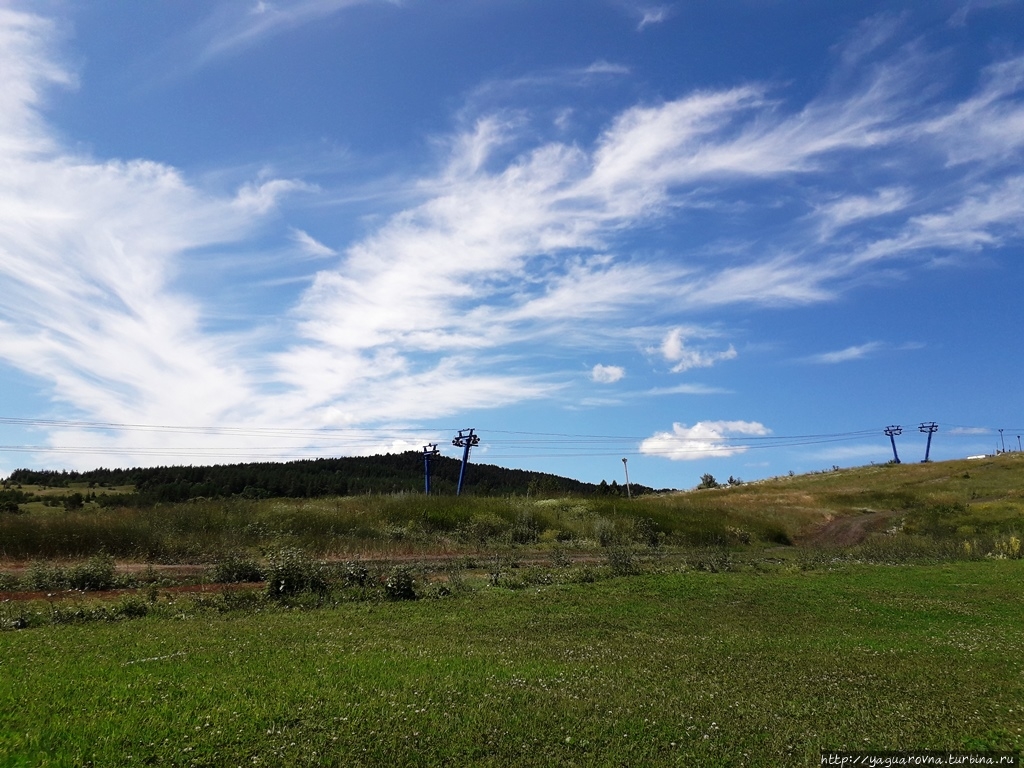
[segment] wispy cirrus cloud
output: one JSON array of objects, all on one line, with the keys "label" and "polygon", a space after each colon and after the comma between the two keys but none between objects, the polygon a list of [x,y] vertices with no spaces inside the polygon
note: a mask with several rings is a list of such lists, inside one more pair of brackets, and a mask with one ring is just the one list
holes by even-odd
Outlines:
[{"label": "wispy cirrus cloud", "polygon": [[867,358],[884,349],[885,345],[881,342],[874,341],[859,345],[850,346],[840,350],[812,355],[804,358],[805,362],[820,364],[835,364]]},{"label": "wispy cirrus cloud", "polygon": [[197,52],[197,63],[201,65],[219,57],[235,54],[274,36],[320,20],[351,7],[373,3],[389,3],[394,4],[394,0],[250,0],[246,2],[215,5],[212,11],[192,33]]},{"label": "wispy cirrus cloud", "polygon": [[719,387],[690,383],[686,383],[667,387],[653,388],[643,393],[643,395],[656,396],[676,395],[680,394],[691,395],[731,394],[730,390]]},{"label": "wispy cirrus cloud", "polygon": [[866,220],[898,212],[906,208],[912,201],[910,190],[900,187],[891,187],[878,190],[870,195],[850,195],[816,206],[815,214],[821,221],[821,239],[826,239],[839,229]]},{"label": "wispy cirrus cloud", "polygon": [[989,435],[994,434],[998,431],[991,428],[985,427],[953,427],[945,431],[949,434],[954,435]]},{"label": "wispy cirrus cloud", "polygon": [[329,247],[318,241],[306,232],[302,230],[293,228],[291,232],[291,238],[308,256],[316,258],[324,258],[338,255],[337,251]]},{"label": "wispy cirrus cloud", "polygon": [[0,155],[47,151],[53,148],[55,142],[46,129],[40,111],[49,88],[56,86],[68,87],[74,84],[75,78],[56,61],[56,25],[49,19],[7,8],[0,8],[0,59],[3,63],[4,80],[0,87]]},{"label": "wispy cirrus cloud", "polygon": [[798,360],[803,363],[830,365],[870,358],[883,353],[907,352],[922,349],[925,345],[919,342],[914,341],[897,344],[879,341],[873,341],[849,346],[842,349],[802,357]]},{"label": "wispy cirrus cloud", "polygon": [[641,16],[637,29],[642,30],[648,26],[662,23],[670,17],[672,10],[670,6],[664,5],[654,6],[643,7],[639,9]]},{"label": "wispy cirrus cloud", "polygon": [[[0,178],[0,357],[51,384],[56,399],[98,419],[160,423],[232,422],[242,419],[316,426],[392,423],[555,396],[580,377],[578,368],[541,372],[533,361],[538,351],[555,360],[567,350],[598,354],[625,337],[639,349],[656,349],[677,373],[735,358],[734,347],[709,349],[683,318],[727,306],[762,307],[827,301],[842,293],[847,282],[881,265],[922,263],[943,254],[1019,243],[1024,212],[1024,180],[1019,165],[1023,57],[991,66],[965,99],[925,102],[913,86],[923,76],[919,62],[898,58],[868,67],[856,85],[793,104],[771,83],[745,83],[622,108],[591,136],[552,141],[531,130],[530,115],[489,110],[449,138],[437,171],[409,181],[401,207],[363,237],[329,249],[314,232],[282,224],[291,257],[324,259],[310,284],[272,331],[254,320],[245,336],[209,332],[209,308],[182,277],[184,256],[227,247],[245,251],[285,196],[332,195],[297,179],[257,179],[228,196],[205,190],[165,163],[83,157],[63,147],[41,111],[47,89],[71,82],[56,62],[53,26],[31,14],[0,11],[0,149],[6,172]],[[649,227],[677,225],[681,214],[697,209],[712,217],[750,193],[755,205],[782,179],[789,196],[777,214],[786,223],[770,245],[747,232],[733,249],[716,248],[715,235],[677,237],[670,252],[639,248],[631,237]],[[206,55],[221,55],[354,4],[311,0],[211,17]],[[768,433],[758,421],[678,425],[645,441],[645,452],[681,458],[740,450],[715,441]],[[870,344],[829,353],[834,363],[879,351]],[[953,140],[963,131],[978,137],[968,164]],[[845,61],[853,67],[876,53],[876,41]],[[906,157],[927,154],[919,173],[907,173]],[[870,179],[862,184],[843,171],[855,165]],[[852,234],[849,224],[868,219],[874,226]],[[612,365],[593,378],[617,376]]]}]

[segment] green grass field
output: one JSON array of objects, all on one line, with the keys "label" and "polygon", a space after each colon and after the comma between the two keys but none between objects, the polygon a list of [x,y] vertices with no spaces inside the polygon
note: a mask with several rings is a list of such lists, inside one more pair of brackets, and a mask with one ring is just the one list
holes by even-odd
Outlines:
[{"label": "green grass field", "polygon": [[660,574],[523,590],[484,589],[463,597],[398,603],[345,603],[305,611],[278,606],[223,613],[188,598],[161,614],[131,621],[62,625],[0,634],[0,752],[4,765],[686,765],[815,765],[820,749],[1024,749],[1024,561],[1004,560],[915,567],[844,566],[835,570]]}]

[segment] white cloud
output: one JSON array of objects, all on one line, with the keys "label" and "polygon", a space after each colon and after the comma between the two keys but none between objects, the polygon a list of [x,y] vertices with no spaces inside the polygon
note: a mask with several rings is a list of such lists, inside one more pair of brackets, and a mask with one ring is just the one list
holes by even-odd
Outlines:
[{"label": "white cloud", "polygon": [[318,241],[306,232],[302,230],[293,228],[291,231],[291,238],[300,248],[305,255],[316,258],[322,258],[339,255],[335,250]]},{"label": "white cloud", "polygon": [[1002,61],[991,66],[986,70],[982,86],[976,94],[956,105],[951,110],[922,125],[922,133],[933,136],[940,140],[947,154],[949,163],[954,165],[979,161],[985,163],[1002,160],[1024,149],[1024,107],[1019,98],[1024,82],[1024,56]]},{"label": "white cloud", "polygon": [[667,362],[673,363],[672,372],[678,373],[695,368],[701,368],[710,367],[721,361],[733,359],[737,357],[736,349],[731,345],[726,350],[715,352],[709,352],[692,348],[688,344],[687,335],[693,333],[692,329],[677,327],[668,332],[664,338],[659,350]]},{"label": "white cloud", "polygon": [[[165,163],[88,158],[64,149],[41,115],[48,88],[74,82],[56,62],[53,25],[30,15],[0,9],[0,247],[0,358],[52,384],[56,398],[100,420],[163,423],[232,423],[241,419],[294,424],[362,424],[433,416],[554,396],[572,371],[543,375],[528,365],[530,352],[587,349],[601,355],[615,339],[634,339],[652,327],[669,328],[658,351],[677,373],[735,358],[736,348],[706,349],[703,334],[676,324],[688,313],[726,305],[764,306],[825,301],[882,259],[922,259],[1001,244],[1020,236],[1024,219],[1024,175],[1005,159],[1020,152],[1024,57],[992,66],[974,95],[958,103],[915,112],[900,63],[875,67],[860,88],[788,106],[769,84],[749,83],[631,107],[614,116],[594,140],[539,141],[525,116],[485,115],[450,140],[446,163],[435,173],[409,183],[418,197],[360,240],[347,244],[283,318],[271,353],[252,338],[272,333],[256,326],[246,338],[208,332],[209,309],[190,285],[184,261],[221,246],[244,252],[285,195],[315,189],[298,179],[256,179],[232,197],[208,192]],[[629,235],[692,208],[710,212],[735,202],[749,187],[784,178],[800,208],[776,245],[752,242],[651,255],[632,250]],[[247,9],[218,7],[205,30],[206,55],[222,55],[353,4],[355,0],[303,0]],[[744,422],[704,422],[651,437],[674,451],[740,451],[713,440],[763,426]],[[944,180],[905,178],[900,160],[921,147],[946,159]],[[336,255],[306,231],[282,225],[297,248],[311,257]],[[866,344],[818,357],[834,363],[877,351]],[[867,190],[847,180],[852,163],[872,170]],[[856,238],[849,223],[880,219],[878,233]],[[593,379],[618,375],[616,366],[596,366]],[[599,62],[590,72],[620,74],[621,67]],[[840,243],[822,242],[822,228],[849,238]]]},{"label": "white cloud", "polygon": [[[181,276],[184,254],[242,240],[250,234],[276,195],[295,185],[268,180],[229,199],[198,190],[170,166],[143,160],[125,162],[99,160],[65,151],[39,114],[47,86],[70,81],[53,62],[53,26],[35,18],[4,10],[0,12],[0,38],[15,43],[0,45],[0,101],[6,108],[0,121],[0,146],[5,171],[0,176],[0,322],[0,358],[52,385],[54,399],[99,421],[165,424],[225,423],[266,417],[267,410],[258,401],[259,380],[238,355],[247,344],[237,337],[208,335],[204,330],[204,309],[194,297],[171,288]],[[79,446],[84,438],[115,448],[122,439],[116,435],[78,436],[66,430],[51,436]],[[131,440],[168,446],[195,438],[152,434]],[[224,443],[211,437],[208,444]]]},{"label": "white cloud", "polygon": [[807,362],[823,364],[836,364],[865,358],[883,349],[885,345],[880,342],[870,342],[860,345],[851,346],[841,350],[817,354],[806,358]]},{"label": "white cloud", "polygon": [[248,5],[240,2],[215,6],[214,10],[193,33],[198,51],[197,60],[200,65],[222,56],[235,54],[276,35],[322,19],[348,8],[373,2],[393,2],[393,0],[276,0],[267,3],[261,0]]},{"label": "white cloud", "polygon": [[247,183],[240,188],[233,201],[233,205],[243,211],[262,215],[267,213],[275,207],[282,196],[297,191],[312,191],[316,188],[296,180],[273,179],[258,184],[254,183]]},{"label": "white cloud", "polygon": [[643,394],[656,396],[682,394],[691,395],[730,394],[732,391],[723,388],[697,384],[681,384],[672,387],[654,388],[649,390]]},{"label": "white cloud", "polygon": [[977,184],[964,190],[961,198],[943,210],[930,212],[913,217],[894,235],[871,242],[845,260],[842,268],[848,270],[879,260],[907,257],[916,253],[930,253],[946,251],[975,251],[984,247],[999,245],[1005,236],[1019,236],[1024,226],[1024,175],[1014,175],[993,183]]},{"label": "white cloud", "polygon": [[674,460],[694,460],[719,457],[725,457],[745,453],[749,447],[742,442],[736,442],[736,436],[756,437],[769,435],[771,431],[759,422],[733,421],[708,421],[695,423],[691,428],[682,423],[674,423],[671,432],[660,432],[641,442],[640,453],[649,455],[660,456]]},{"label": "white cloud", "polygon": [[954,435],[989,435],[993,434],[997,431],[987,427],[954,427],[946,430],[947,434]]},{"label": "white cloud", "polygon": [[597,60],[584,69],[584,73],[590,75],[594,74],[605,75],[625,75],[630,74],[631,70],[628,66],[610,62],[603,60]]},{"label": "white cloud", "polygon": [[868,219],[882,216],[903,210],[911,203],[911,194],[909,190],[899,187],[879,189],[873,196],[853,195],[830,201],[817,207],[816,214],[822,219],[822,238],[827,237],[840,228]]},{"label": "white cloud", "polygon": [[54,60],[53,42],[56,35],[54,22],[9,8],[0,8],[0,71],[4,72],[0,86],[0,156],[49,151],[53,145],[52,139],[43,129],[43,124],[38,111],[44,100],[47,88],[56,85],[68,87],[74,84],[74,77]]},{"label": "white cloud", "polygon": [[647,26],[664,22],[669,17],[671,10],[669,6],[653,6],[640,9],[641,15],[641,19],[638,25],[638,30],[642,30]]},{"label": "white cloud", "polygon": [[605,384],[609,384],[617,382],[624,378],[625,374],[625,369],[619,366],[596,364],[591,371],[591,379],[595,382]]}]

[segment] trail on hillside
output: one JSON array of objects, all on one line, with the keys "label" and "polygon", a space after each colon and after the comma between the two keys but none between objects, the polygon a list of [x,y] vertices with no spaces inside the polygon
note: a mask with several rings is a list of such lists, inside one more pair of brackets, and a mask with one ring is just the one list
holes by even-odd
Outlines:
[{"label": "trail on hillside", "polygon": [[869,534],[883,531],[890,527],[893,520],[900,513],[890,510],[888,511],[869,511],[833,517],[817,525],[805,536],[800,537],[798,544],[802,546],[832,548],[854,546],[864,541]]}]

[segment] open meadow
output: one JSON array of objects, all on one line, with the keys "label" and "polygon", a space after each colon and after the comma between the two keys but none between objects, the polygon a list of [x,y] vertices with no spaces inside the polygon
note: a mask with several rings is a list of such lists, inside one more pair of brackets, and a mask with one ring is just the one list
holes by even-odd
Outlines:
[{"label": "open meadow", "polygon": [[0,516],[3,552],[0,650],[0,765],[197,765],[818,765],[820,749],[1024,751],[1024,562],[1022,555],[1024,460],[1010,454],[979,461],[863,468],[644,498],[427,498],[408,495],[299,500],[212,500],[142,509],[48,507]]}]

